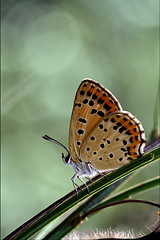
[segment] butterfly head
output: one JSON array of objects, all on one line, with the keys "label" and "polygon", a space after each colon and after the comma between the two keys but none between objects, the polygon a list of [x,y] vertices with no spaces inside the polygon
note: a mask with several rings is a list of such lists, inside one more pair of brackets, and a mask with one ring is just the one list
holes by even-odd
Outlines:
[{"label": "butterfly head", "polygon": [[69,152],[65,157],[63,153],[62,152],[62,159],[64,163],[66,166],[70,164],[71,164],[71,157]]}]

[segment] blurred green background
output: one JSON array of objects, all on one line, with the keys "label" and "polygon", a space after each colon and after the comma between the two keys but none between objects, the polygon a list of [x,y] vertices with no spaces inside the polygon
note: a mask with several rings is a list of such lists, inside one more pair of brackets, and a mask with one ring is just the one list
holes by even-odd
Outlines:
[{"label": "blurred green background", "polygon": [[[74,1],[24,0],[14,1],[2,0],[2,163],[2,238],[43,209],[73,189],[71,178],[74,173],[71,167],[66,168],[61,159],[61,153],[64,152],[60,147],[45,141],[40,137],[46,133],[68,146],[68,133],[73,101],[78,87],[83,78],[89,77],[104,85],[117,97],[124,109],[129,111],[141,121],[144,127],[147,139],[153,127],[153,117],[157,94],[159,73],[158,68],[158,58],[159,0],[153,0],[80,0]],[[109,208],[96,214],[76,230],[104,230],[110,227],[114,229],[127,230],[131,229],[136,233],[141,232],[148,233],[157,218],[157,210],[150,207],[136,204],[130,204],[121,206]],[[128,186],[158,175],[158,162],[141,170],[132,181],[128,183]],[[158,189],[152,190],[133,197],[153,201],[158,201]]]}]

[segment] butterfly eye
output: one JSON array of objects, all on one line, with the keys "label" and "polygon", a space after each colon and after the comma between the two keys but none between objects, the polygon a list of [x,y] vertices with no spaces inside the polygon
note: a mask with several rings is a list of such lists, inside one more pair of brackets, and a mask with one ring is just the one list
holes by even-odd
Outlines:
[{"label": "butterfly eye", "polygon": [[69,165],[71,161],[70,153],[69,155],[68,153],[65,157],[63,153],[62,152],[62,159],[65,165]]}]

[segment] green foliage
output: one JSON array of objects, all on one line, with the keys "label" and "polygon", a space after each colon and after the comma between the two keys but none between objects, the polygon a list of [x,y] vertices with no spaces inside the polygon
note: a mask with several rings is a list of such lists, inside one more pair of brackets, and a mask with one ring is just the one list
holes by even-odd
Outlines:
[{"label": "green foliage", "polygon": [[[79,203],[88,198],[90,199],[75,211],[70,218],[70,225],[68,219],[65,222],[65,229],[62,223],[57,229],[60,236],[57,237],[57,233],[56,231],[51,232],[46,239],[53,239],[54,236],[57,239],[59,239],[75,227],[83,220],[82,216],[86,214],[87,211],[91,209],[100,207],[99,203],[115,189],[111,185],[111,188],[107,188],[112,184],[121,179],[125,177],[148,164],[152,163],[160,158],[160,147],[147,154],[136,160],[131,162],[131,163],[126,165],[107,175],[107,179],[103,177],[89,186],[90,192],[89,196],[86,188],[80,191],[77,198],[76,192],[73,196],[65,197],[61,200],[59,202],[52,205],[38,215],[22,226],[14,232],[9,236],[9,240],[12,236],[15,239],[27,239],[36,233],[45,226],[58,217],[66,212]],[[131,193],[141,191],[152,186],[152,187],[160,183],[159,179],[155,180],[151,180],[153,181],[146,186],[144,183],[139,186],[120,194],[118,196],[106,201],[113,202],[118,199],[122,200],[130,195]],[[107,191],[101,192],[104,188]],[[107,203],[103,202],[102,205]]]},{"label": "green foliage", "polygon": [[[128,110],[142,122],[147,139],[153,129],[153,115],[159,79],[159,0],[140,0],[120,0],[103,0],[99,1],[95,0],[42,1],[34,0],[6,0],[1,2],[2,20],[1,75],[2,97],[2,123],[1,127],[2,137],[2,155],[1,159],[2,173],[2,207],[1,211],[2,217],[2,237],[6,236],[23,223],[30,219],[51,203],[56,201],[73,189],[70,179],[73,173],[71,168],[65,168],[61,160],[61,149],[57,146],[48,144],[40,137],[47,133],[67,146],[69,124],[73,101],[76,90],[83,78],[90,77],[107,87],[119,100],[124,110]],[[125,213],[118,206],[104,214],[99,214],[83,225],[85,229],[106,229],[106,224],[122,229],[135,229],[135,231],[147,231],[145,226],[150,226],[153,221],[152,211],[148,212],[144,209],[139,209],[139,216],[131,209],[125,208]],[[158,164],[154,163],[142,169],[131,181],[127,181],[127,187],[151,179],[159,174]],[[152,194],[145,192],[145,198],[151,201],[158,198],[157,191],[152,189]],[[79,196],[85,196],[85,189]],[[132,223],[129,215],[132,210]],[[116,211],[117,219],[113,217]]]}]

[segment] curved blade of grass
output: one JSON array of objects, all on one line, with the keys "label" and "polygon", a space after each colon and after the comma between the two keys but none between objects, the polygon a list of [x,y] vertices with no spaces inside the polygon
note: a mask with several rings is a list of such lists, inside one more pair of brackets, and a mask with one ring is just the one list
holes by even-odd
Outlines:
[{"label": "curved blade of grass", "polygon": [[95,204],[94,200],[94,196],[96,200],[96,194],[88,200],[77,209],[69,216],[54,229],[44,238],[44,240],[59,239],[61,239],[67,234],[75,228],[82,222],[86,219],[85,218],[94,213],[104,208],[108,207],[112,203],[117,204],[122,202],[119,202],[135,194],[149,189],[157,186],[160,185],[160,178],[156,177],[151,180],[138,184],[137,185],[133,187],[123,191],[108,199],[104,202],[101,204]]},{"label": "curved blade of grass", "polygon": [[90,195],[88,195],[87,189],[82,189],[84,190],[80,191],[77,198],[76,194],[65,201],[53,209],[53,208],[48,209],[48,211],[43,216],[42,214],[40,218],[33,218],[27,222],[27,229],[25,224],[23,224],[23,228],[21,227],[20,227],[12,233],[5,238],[5,240],[8,239],[26,239],[32,236],[33,235],[49,223],[82,201],[86,199],[94,194],[99,191],[109,186],[115,182],[132,173],[148,164],[153,162],[160,158],[160,148],[157,148],[149,153],[134,161],[126,165],[107,175],[107,180],[103,177],[89,186],[90,191]]},{"label": "curved blade of grass", "polygon": [[136,186],[129,188],[128,189],[123,191],[108,199],[102,203],[97,205],[98,206],[94,207],[87,212],[85,217],[86,217],[92,213],[95,212],[99,211],[99,210],[104,208],[108,205],[107,204],[123,200],[133,195],[138,193],[149,189],[157,186],[160,185],[160,177],[156,177],[148,181],[146,181],[136,185]]},{"label": "curved blade of grass", "polygon": [[[100,201],[109,195],[114,191],[120,186],[121,186],[123,182],[125,182],[127,178],[131,176],[130,175],[126,177],[121,179],[118,181],[114,183],[108,187],[100,191],[92,196],[86,201],[85,200],[85,204],[81,205],[78,209],[80,210],[82,205],[83,206],[82,208],[88,207],[86,209],[88,208],[89,210],[92,206],[93,208],[93,204],[97,205]],[[48,230],[47,233],[45,233],[46,229],[42,230],[37,237],[41,239],[44,239],[45,235],[46,237],[48,233]],[[63,231],[63,224],[61,229],[60,227],[61,235]],[[53,227],[52,229],[51,228],[49,232],[52,231]],[[96,196],[96,197],[93,196],[97,195]]]}]

